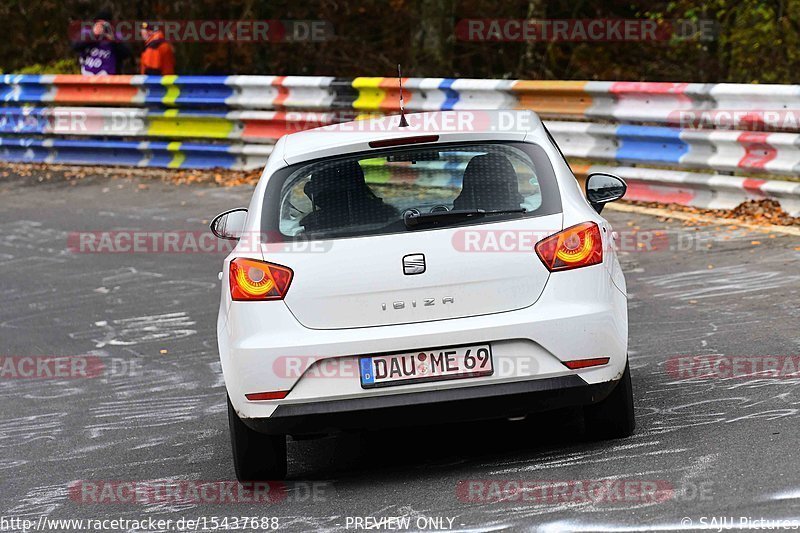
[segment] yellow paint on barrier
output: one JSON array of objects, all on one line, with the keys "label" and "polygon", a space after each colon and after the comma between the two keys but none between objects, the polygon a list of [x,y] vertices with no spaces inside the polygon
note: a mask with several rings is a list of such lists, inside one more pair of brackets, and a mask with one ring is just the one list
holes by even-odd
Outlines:
[{"label": "yellow paint on barrier", "polygon": [[176,75],[171,75],[167,76],[163,76],[161,82],[162,85],[167,87],[166,93],[162,99],[162,103],[169,105],[174,105],[176,101],[180,94],[180,88],[174,84],[178,76]]},{"label": "yellow paint on barrier", "polygon": [[380,85],[384,78],[382,77],[358,77],[353,80],[352,87],[358,90],[358,97],[353,103],[353,108],[357,110],[378,110],[385,97],[385,90],[381,89]]},{"label": "yellow paint on barrier", "polygon": [[168,151],[174,152],[172,160],[168,164],[168,168],[180,168],[181,164],[185,161],[186,157],[180,150],[182,143],[180,142],[170,142],[167,146]]},{"label": "yellow paint on barrier", "polygon": [[148,116],[148,135],[160,137],[191,137],[204,138],[227,139],[235,127],[233,122],[224,118],[218,117],[180,116],[176,110],[170,110],[159,116]]}]

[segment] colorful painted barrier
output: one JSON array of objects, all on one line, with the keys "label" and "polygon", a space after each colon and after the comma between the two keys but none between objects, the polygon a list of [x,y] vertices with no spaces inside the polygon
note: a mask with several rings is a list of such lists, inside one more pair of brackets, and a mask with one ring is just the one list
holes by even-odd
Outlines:
[{"label": "colorful painted barrier", "polygon": [[[773,111],[800,111],[800,85],[697,84],[693,83],[498,80],[443,78],[403,78],[407,109],[419,111],[457,109],[533,109],[547,118],[594,120],[598,119],[678,125],[692,117],[692,113],[715,112],[719,121],[724,119],[718,112],[744,111],[754,114]],[[393,112],[398,109],[399,97],[398,79],[391,77],[369,77],[349,78],[286,76],[111,76],[88,77],[73,75],[0,75],[0,99],[7,103],[27,104],[168,106],[173,107],[216,107],[269,110],[295,109],[324,111],[334,109]],[[800,131],[800,126],[789,123],[778,129]]]},{"label": "colorful painted barrier", "polygon": [[640,164],[660,165],[733,172],[738,171],[755,173],[762,172],[792,176],[800,175],[800,133],[696,130],[656,126],[599,124],[582,122],[547,121],[546,125],[567,157]]},{"label": "colorful painted barrier", "polygon": [[[347,120],[357,116],[398,112],[399,84],[395,77],[215,76],[144,76],[4,75],[0,77],[2,158],[7,160],[156,166],[254,168],[263,165],[272,143],[286,133]],[[547,119],[547,125],[568,157],[625,165],[650,165],[753,174],[764,173],[796,176],[800,171],[800,86],[580,81],[489,80],[453,78],[404,78],[403,83],[407,111],[506,109],[533,109]],[[448,169],[431,173],[441,180],[448,179]],[[718,177],[734,184],[736,178]]]},{"label": "colorful painted barrier", "polygon": [[583,165],[573,169],[581,178],[593,172],[611,172],[624,178],[628,185],[626,199],[650,202],[671,203],[709,209],[730,209],[747,200],[770,198],[779,201],[786,212],[794,216],[800,216],[800,183],[697,173],[635,167],[615,167],[600,165]]},{"label": "colorful painted barrier", "polygon": [[178,138],[221,139],[237,139],[259,143],[273,143],[283,135],[301,130],[328,125],[341,120],[341,116],[330,113],[288,111],[217,111],[201,109],[151,109],[124,107],[15,107],[5,106],[0,117],[0,134],[30,134],[53,135]]},{"label": "colorful painted barrier", "polygon": [[272,145],[220,144],[149,141],[142,142],[97,140],[93,139],[80,140],[55,138],[39,139],[12,137],[0,137],[0,159],[12,162],[120,166],[179,168],[198,168],[202,169],[219,168],[242,170],[257,168],[264,164],[272,149]]}]

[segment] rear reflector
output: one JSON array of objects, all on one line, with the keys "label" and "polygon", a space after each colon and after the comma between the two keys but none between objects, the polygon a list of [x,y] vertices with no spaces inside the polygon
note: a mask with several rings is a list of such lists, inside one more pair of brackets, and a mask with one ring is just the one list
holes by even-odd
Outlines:
[{"label": "rear reflector", "polygon": [[275,391],[271,392],[267,392],[253,393],[245,394],[247,400],[253,401],[272,400],[283,399],[288,395],[289,391]]},{"label": "rear reflector", "polygon": [[562,364],[573,370],[580,369],[589,367],[600,366],[607,364],[611,358],[605,357],[603,358],[598,358],[577,360],[567,361]]},{"label": "rear reflector", "polygon": [[368,142],[371,148],[380,148],[404,145],[427,143],[438,142],[439,136],[437,135],[428,135],[424,136],[419,136],[399,138]]}]

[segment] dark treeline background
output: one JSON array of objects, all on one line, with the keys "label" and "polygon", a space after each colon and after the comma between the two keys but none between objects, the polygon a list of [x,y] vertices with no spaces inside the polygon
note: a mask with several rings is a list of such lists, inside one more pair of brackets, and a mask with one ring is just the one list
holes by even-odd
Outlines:
[{"label": "dark treeline background", "polygon": [[[724,82],[797,83],[800,61],[800,0],[678,0],[635,3],[612,0],[374,0],[355,1],[335,0],[285,1],[229,0],[133,0],[112,2],[79,0],[0,0],[0,14],[5,26],[0,46],[0,70],[6,73],[77,72],[77,63],[68,43],[67,30],[70,20],[89,20],[102,8],[110,8],[116,20],[279,19],[321,19],[329,22],[336,36],[327,42],[312,43],[176,43],[178,74],[249,74],[367,76],[392,76],[398,62],[404,64],[404,76],[500,78]],[[454,27],[463,18],[650,18],[658,20],[711,19],[718,25],[715,39],[617,43],[467,42],[456,39]],[[134,74],[137,64],[128,61],[126,70]],[[133,44],[135,57],[142,48],[139,42]]]}]

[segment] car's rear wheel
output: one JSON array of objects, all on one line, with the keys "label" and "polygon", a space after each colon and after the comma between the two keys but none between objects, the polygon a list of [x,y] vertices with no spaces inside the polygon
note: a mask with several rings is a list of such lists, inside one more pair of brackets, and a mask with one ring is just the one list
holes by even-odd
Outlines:
[{"label": "car's rear wheel", "polygon": [[586,436],[593,440],[601,440],[621,438],[629,436],[634,432],[635,427],[634,406],[629,366],[627,362],[622,377],[610,395],[600,402],[584,407],[584,421]]},{"label": "car's rear wheel", "polygon": [[228,397],[228,415],[235,471],[238,481],[263,481],[285,479],[287,471],[287,454],[286,435],[268,435],[257,432],[245,425],[238,416]]}]

